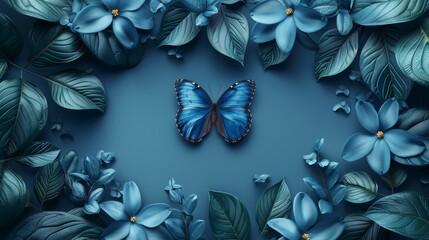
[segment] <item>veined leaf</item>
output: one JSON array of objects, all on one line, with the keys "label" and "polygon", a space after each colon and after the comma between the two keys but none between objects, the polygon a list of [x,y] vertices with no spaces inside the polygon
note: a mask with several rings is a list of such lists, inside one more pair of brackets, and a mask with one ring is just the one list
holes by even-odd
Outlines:
[{"label": "veined leaf", "polygon": [[2,13],[0,13],[0,30],[1,28],[0,35],[0,79],[2,78],[8,67],[7,61],[19,54],[22,48],[23,44],[22,36],[21,34],[11,19]]},{"label": "veined leaf", "polygon": [[9,168],[3,164],[0,163],[0,172],[3,174],[0,174],[0,226],[3,227],[11,225],[17,218],[21,214],[25,207],[27,202],[27,189],[25,183],[22,178]]},{"label": "veined leaf", "polygon": [[227,193],[213,191],[209,191],[209,197],[210,201],[209,206],[209,221],[213,231],[216,236],[219,240],[250,240],[250,221],[248,213],[246,207],[239,201],[237,197]]},{"label": "veined leaf", "polygon": [[404,183],[407,178],[408,174],[407,170],[401,166],[397,165],[399,164],[395,164],[391,166],[390,165],[389,171],[384,175],[380,176],[383,181],[390,187],[393,188],[391,189],[397,188]]},{"label": "veined leaf", "polygon": [[378,190],[378,185],[367,173],[363,172],[351,172],[344,175],[341,181],[346,185],[346,193],[345,200],[354,203],[365,203],[373,200],[377,196]]},{"label": "veined leaf", "polygon": [[69,1],[61,0],[30,0],[32,1],[26,0],[2,0],[7,4],[14,9],[22,14],[40,19],[47,21],[54,22],[58,22],[63,16],[71,11],[71,5]]},{"label": "veined leaf", "polygon": [[19,152],[19,156],[14,159],[23,164],[27,165],[31,167],[41,167],[46,165],[50,163],[55,160],[58,156],[61,151],[49,142],[34,142],[23,150],[24,151]]},{"label": "veined leaf", "polygon": [[409,110],[408,110],[400,114],[397,125],[398,125],[398,129],[399,128],[406,130],[413,134],[422,136],[427,137],[429,137],[429,108],[414,108]]},{"label": "veined leaf", "polygon": [[24,147],[33,141],[43,129],[47,122],[48,108],[46,99],[40,90],[33,85],[21,79],[8,79],[0,82],[0,145],[2,149],[4,149],[7,155],[11,155]]},{"label": "veined leaf", "polygon": [[370,219],[361,214],[351,214],[344,219],[345,227],[340,240],[378,240],[384,230],[378,225]]},{"label": "veined leaf", "polygon": [[271,66],[279,64],[286,60],[289,55],[288,53],[285,53],[278,48],[276,41],[268,41],[270,42],[263,43],[258,45],[258,53],[261,61],[263,65],[264,69],[266,69]]},{"label": "veined leaf", "polygon": [[2,78],[8,67],[8,63],[7,62],[4,58],[0,57],[0,79]]},{"label": "veined leaf", "polygon": [[59,161],[55,161],[47,165],[42,168],[37,172],[34,184],[34,191],[40,203],[54,199],[59,196],[63,188],[65,181],[65,175],[62,167]]}]

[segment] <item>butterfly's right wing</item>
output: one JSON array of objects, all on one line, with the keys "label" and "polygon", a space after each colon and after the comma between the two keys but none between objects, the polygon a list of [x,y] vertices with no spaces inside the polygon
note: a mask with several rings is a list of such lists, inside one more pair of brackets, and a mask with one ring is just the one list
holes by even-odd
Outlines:
[{"label": "butterfly's right wing", "polygon": [[180,134],[189,142],[199,142],[207,135],[210,130],[212,123],[211,115],[213,102],[205,91],[199,85],[192,81],[183,79],[180,79],[176,81],[175,87],[179,108],[176,115],[176,125]]}]

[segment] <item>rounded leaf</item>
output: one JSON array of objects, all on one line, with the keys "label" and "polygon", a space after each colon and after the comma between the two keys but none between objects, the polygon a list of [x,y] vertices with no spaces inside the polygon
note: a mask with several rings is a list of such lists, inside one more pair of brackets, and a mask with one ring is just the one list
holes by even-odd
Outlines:
[{"label": "rounded leaf", "polygon": [[0,226],[3,227],[11,225],[23,211],[26,205],[27,201],[27,189],[25,183],[22,178],[9,168],[3,164],[0,163]]},{"label": "rounded leaf", "polygon": [[366,217],[362,214],[352,214],[345,217],[344,222],[345,226],[344,230],[340,239],[343,240],[374,240],[379,239],[379,237],[383,236],[382,234],[384,230],[378,225],[370,219]]},{"label": "rounded leaf", "polygon": [[52,162],[57,158],[61,151],[55,146],[48,142],[43,142],[34,142],[30,145],[18,153],[18,157],[15,158],[15,160],[21,163],[31,167],[41,167],[46,165]]},{"label": "rounded leaf", "polygon": [[341,181],[346,185],[346,193],[345,200],[354,203],[365,203],[373,200],[377,196],[378,190],[378,185],[367,173],[363,172],[351,172],[344,175]]},{"label": "rounded leaf", "polygon": [[285,61],[289,55],[289,53],[286,53],[280,50],[275,40],[264,43],[258,44],[258,54],[264,68],[265,69],[269,68],[268,67],[276,65],[281,63]]},{"label": "rounded leaf", "polygon": [[14,9],[22,14],[40,19],[47,21],[54,22],[58,22],[67,13],[71,12],[71,5],[68,1],[50,0],[31,0],[31,2],[27,0],[4,0],[5,3]]},{"label": "rounded leaf", "polygon": [[34,186],[33,184],[35,194],[37,197],[40,203],[44,203],[46,201],[54,199],[62,192],[65,181],[65,175],[62,167],[59,161],[55,161],[40,169],[37,173],[35,179]]}]

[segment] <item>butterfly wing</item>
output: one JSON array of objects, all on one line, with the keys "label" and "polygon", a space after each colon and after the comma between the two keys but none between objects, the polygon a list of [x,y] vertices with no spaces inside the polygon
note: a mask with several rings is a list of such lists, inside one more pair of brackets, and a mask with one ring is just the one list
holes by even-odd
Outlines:
[{"label": "butterfly wing", "polygon": [[216,122],[217,130],[224,138],[228,142],[236,142],[246,136],[250,129],[252,122],[252,116],[250,110],[250,106],[252,102],[256,88],[256,83],[252,80],[243,80],[232,85],[222,94],[217,103],[217,118]]},{"label": "butterfly wing", "polygon": [[192,81],[183,79],[180,79],[176,81],[175,87],[179,108],[176,115],[176,125],[180,134],[188,141],[193,143],[201,141],[205,135],[207,135],[210,130],[212,123],[212,108],[213,102],[205,91],[199,85]]}]

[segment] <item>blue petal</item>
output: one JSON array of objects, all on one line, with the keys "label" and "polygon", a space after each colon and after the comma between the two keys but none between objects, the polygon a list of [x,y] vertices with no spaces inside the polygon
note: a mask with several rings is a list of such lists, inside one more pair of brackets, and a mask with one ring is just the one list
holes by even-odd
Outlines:
[{"label": "blue petal", "polygon": [[129,216],[136,216],[136,215],[138,211],[141,207],[141,195],[138,187],[135,182],[131,181],[127,182],[126,182],[124,186],[123,201],[125,209],[125,211],[128,215]]},{"label": "blue petal", "polygon": [[280,22],[285,19],[287,15],[285,11],[286,10],[285,6],[278,1],[274,0],[267,0],[269,1],[265,1],[258,4],[251,10],[250,15],[253,20],[259,23],[266,24],[275,24]]},{"label": "blue petal", "polygon": [[153,228],[158,226],[164,222],[167,219],[171,212],[171,210],[170,206],[166,204],[159,203],[157,204],[153,204],[149,205],[142,209],[142,210],[137,216],[137,222],[142,225],[149,228]]},{"label": "blue petal", "polygon": [[127,236],[126,240],[148,240],[148,237],[146,232],[143,226],[142,226],[138,224],[131,224],[130,229],[129,235]]},{"label": "blue petal", "polygon": [[120,2],[120,10],[123,11],[133,11],[142,7],[145,2],[145,0],[116,0],[114,1]]},{"label": "blue petal", "polygon": [[112,218],[115,220],[128,220],[129,216],[126,214],[125,209],[123,204],[117,201],[106,201],[99,204],[101,209],[105,212]]},{"label": "blue petal", "polygon": [[113,19],[113,31],[116,37],[121,44],[126,48],[131,49],[136,47],[139,42],[139,37],[136,29],[132,22],[127,18],[119,16]]},{"label": "blue petal", "polygon": [[380,129],[379,122],[379,118],[377,113],[373,105],[372,104],[365,101],[358,101],[356,104],[356,111],[358,119],[362,127],[371,133],[376,134]]},{"label": "blue petal", "polygon": [[296,6],[302,1],[300,0],[286,0],[284,1],[287,7],[291,7]]},{"label": "blue petal", "polygon": [[364,157],[370,153],[373,149],[375,141],[377,140],[377,136],[375,135],[373,136],[361,134],[355,134],[350,137],[346,142],[343,148],[343,151],[342,156],[345,161],[355,161],[360,159]]},{"label": "blue petal", "polygon": [[389,147],[386,142],[382,139],[375,142],[373,151],[367,156],[367,160],[369,165],[372,169],[372,170],[381,175],[383,175],[389,171],[391,159],[391,154],[389,148]]},{"label": "blue petal", "polygon": [[290,53],[293,47],[295,41],[296,35],[296,28],[294,19],[291,17],[287,17],[286,19],[277,26],[275,34],[276,41],[279,48],[281,50],[286,53]]},{"label": "blue petal", "polygon": [[88,203],[85,204],[83,209],[84,213],[89,215],[94,214],[95,214],[99,213],[100,209],[98,202],[94,200],[89,200]]},{"label": "blue petal", "polygon": [[314,202],[313,201],[306,193],[300,192],[295,197],[293,203],[293,212],[295,220],[296,223],[301,231],[301,232],[305,232],[315,224],[318,218],[318,210]]},{"label": "blue petal", "polygon": [[309,33],[315,32],[321,29],[326,26],[327,22],[327,18],[320,13],[313,9],[306,6],[301,5],[295,7],[293,15],[295,20],[296,26],[299,29],[304,32]]},{"label": "blue petal", "polygon": [[334,219],[329,219],[319,223],[309,231],[310,239],[314,240],[338,239],[342,233],[344,229],[344,224],[341,220],[333,218]]},{"label": "blue petal", "polygon": [[150,7],[150,9],[152,13],[156,13],[160,10],[162,12],[164,12],[166,8],[165,5],[157,0],[151,0],[149,5]]},{"label": "blue petal", "polygon": [[201,13],[201,14],[198,15],[196,19],[196,25],[199,26],[204,26],[208,25],[209,21],[209,19]]},{"label": "blue petal", "polygon": [[122,220],[120,221],[116,221],[114,222],[106,228],[101,236],[101,239],[108,240],[116,240],[123,239],[127,237],[130,231],[131,223],[129,220]]},{"label": "blue petal", "polygon": [[256,23],[253,27],[252,30],[251,38],[253,42],[258,43],[262,43],[270,41],[274,39],[275,39],[275,31],[277,26],[275,25],[269,25]]},{"label": "blue petal", "polygon": [[400,129],[393,129],[384,133],[384,138],[393,154],[400,157],[410,157],[415,156],[421,153],[426,149],[424,144],[422,140],[416,136],[404,130]]},{"label": "blue petal", "polygon": [[271,228],[279,233],[288,239],[293,240],[297,240],[301,238],[300,230],[299,229],[295,222],[285,218],[276,218],[271,220],[270,221],[269,219],[268,224]]},{"label": "blue petal", "polygon": [[148,6],[145,5],[135,11],[126,11],[122,12],[121,16],[128,18],[133,24],[136,28],[142,29],[145,30],[149,30],[153,28],[155,23],[154,22],[153,16]]},{"label": "blue petal", "polygon": [[92,33],[99,32],[105,29],[112,24],[113,15],[102,7],[94,4],[95,5],[89,5],[80,11],[76,16],[73,22],[72,29],[77,32],[82,33]]},{"label": "blue petal", "polygon": [[379,110],[379,118],[381,129],[382,131],[386,131],[392,127],[397,123],[399,114],[399,105],[397,101],[393,99],[386,100]]},{"label": "blue petal", "polygon": [[117,9],[121,10],[120,7],[120,2],[122,1],[116,0],[101,0],[104,5],[110,10]]}]

